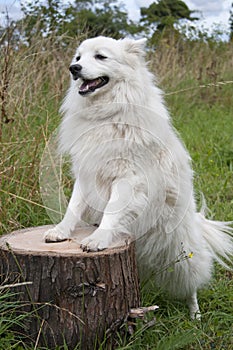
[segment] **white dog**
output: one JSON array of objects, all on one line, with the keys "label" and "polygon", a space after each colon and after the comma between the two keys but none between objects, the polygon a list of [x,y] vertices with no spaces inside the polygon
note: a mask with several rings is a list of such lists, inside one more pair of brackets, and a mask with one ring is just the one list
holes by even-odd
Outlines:
[{"label": "white dog", "polygon": [[87,251],[98,251],[121,243],[129,236],[137,241],[137,253],[139,270],[153,274],[157,284],[175,297],[187,300],[192,318],[200,316],[197,298],[197,289],[210,280],[214,259],[226,266],[233,252],[232,230],[227,223],[206,220],[203,213],[197,213],[193,191],[192,174],[189,156],[173,128],[161,92],[153,83],[154,77],[148,70],[144,58],[144,39],[135,41],[130,39],[116,40],[104,37],[97,37],[83,42],[79,47],[70,66],[72,77],[71,84],[61,109],[64,116],[60,131],[60,143],[62,152],[68,152],[71,156],[74,176],[76,180],[69,205],[63,220],[53,228],[46,232],[45,237],[46,242],[61,241],[69,238],[77,225],[98,224],[98,228],[87,238],[82,241],[81,247]]}]

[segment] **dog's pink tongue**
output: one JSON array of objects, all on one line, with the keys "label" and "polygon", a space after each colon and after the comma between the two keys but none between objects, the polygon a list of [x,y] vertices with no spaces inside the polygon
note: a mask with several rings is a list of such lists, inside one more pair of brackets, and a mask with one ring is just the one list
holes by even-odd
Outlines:
[{"label": "dog's pink tongue", "polygon": [[84,92],[96,87],[97,84],[98,86],[99,80],[100,79],[95,79],[91,80],[85,80],[80,87],[80,91]]},{"label": "dog's pink tongue", "polygon": [[80,87],[80,91],[85,91],[89,89],[89,81],[84,81]]}]

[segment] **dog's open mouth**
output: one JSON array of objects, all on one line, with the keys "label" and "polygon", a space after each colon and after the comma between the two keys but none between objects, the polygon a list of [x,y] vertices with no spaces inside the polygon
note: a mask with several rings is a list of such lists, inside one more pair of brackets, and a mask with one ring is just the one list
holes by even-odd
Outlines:
[{"label": "dog's open mouth", "polygon": [[94,92],[95,90],[104,86],[105,85],[109,82],[109,78],[106,76],[102,76],[95,79],[90,80],[84,79],[80,87],[79,88],[79,94],[84,95]]}]

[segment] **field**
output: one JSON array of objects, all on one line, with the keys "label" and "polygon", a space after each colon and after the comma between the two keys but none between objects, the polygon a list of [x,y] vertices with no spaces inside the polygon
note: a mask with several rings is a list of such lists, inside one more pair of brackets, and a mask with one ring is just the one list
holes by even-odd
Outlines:
[{"label": "field", "polygon": [[[165,99],[171,113],[174,124],[191,155],[195,174],[195,187],[198,203],[203,192],[209,209],[209,216],[219,220],[233,220],[233,103],[232,99],[233,83],[233,47],[231,43],[201,42],[190,42],[174,39],[161,42],[156,51],[148,52],[150,70],[157,73],[159,86],[165,91]],[[40,41],[36,40],[28,47],[21,48],[14,52],[8,47],[1,58],[2,81],[7,83],[7,90],[1,93],[2,113],[1,131],[0,188],[1,208],[0,213],[1,234],[21,228],[52,223],[41,197],[39,179],[40,163],[45,145],[59,124],[60,118],[58,110],[69,82],[68,66],[77,42],[64,50],[56,38],[44,39]],[[216,270],[208,289],[199,292],[199,301],[203,317],[201,322],[190,322],[186,307],[178,302],[171,303],[162,293],[153,288],[148,291],[142,287],[142,300],[144,306],[157,304],[160,308],[156,313],[156,322],[151,328],[146,324],[138,323],[136,333],[129,339],[119,339],[119,349],[167,349],[233,349],[233,290],[232,273],[216,266]],[[14,305],[8,305],[5,299],[5,290],[0,288],[0,349],[35,349],[35,344],[28,348],[17,335],[8,330],[14,317]],[[72,182],[69,176],[65,176],[64,181],[66,194],[69,194]]]}]

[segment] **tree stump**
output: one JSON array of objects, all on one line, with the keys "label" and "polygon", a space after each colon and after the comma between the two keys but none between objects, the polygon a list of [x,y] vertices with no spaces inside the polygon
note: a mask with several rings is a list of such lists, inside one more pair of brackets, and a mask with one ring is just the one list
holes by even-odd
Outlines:
[{"label": "tree stump", "polygon": [[19,312],[29,312],[30,314],[24,321],[24,333],[30,335],[30,339],[37,344],[45,346],[51,349],[57,345],[63,346],[65,342],[70,349],[74,349],[78,344],[80,349],[89,350],[98,349],[100,344],[107,338],[106,348],[113,349],[115,344],[111,344],[111,337],[105,335],[117,330],[119,326],[123,324],[131,308],[139,306],[139,290],[134,243],[119,247],[98,252],[83,252],[80,248],[79,242],[86,236],[94,231],[94,227],[79,228],[70,240],[57,243],[44,243],[43,234],[50,226],[43,226],[13,232],[0,238],[0,272],[1,286],[8,284],[14,285],[13,291],[18,293],[16,299],[23,302]]}]

